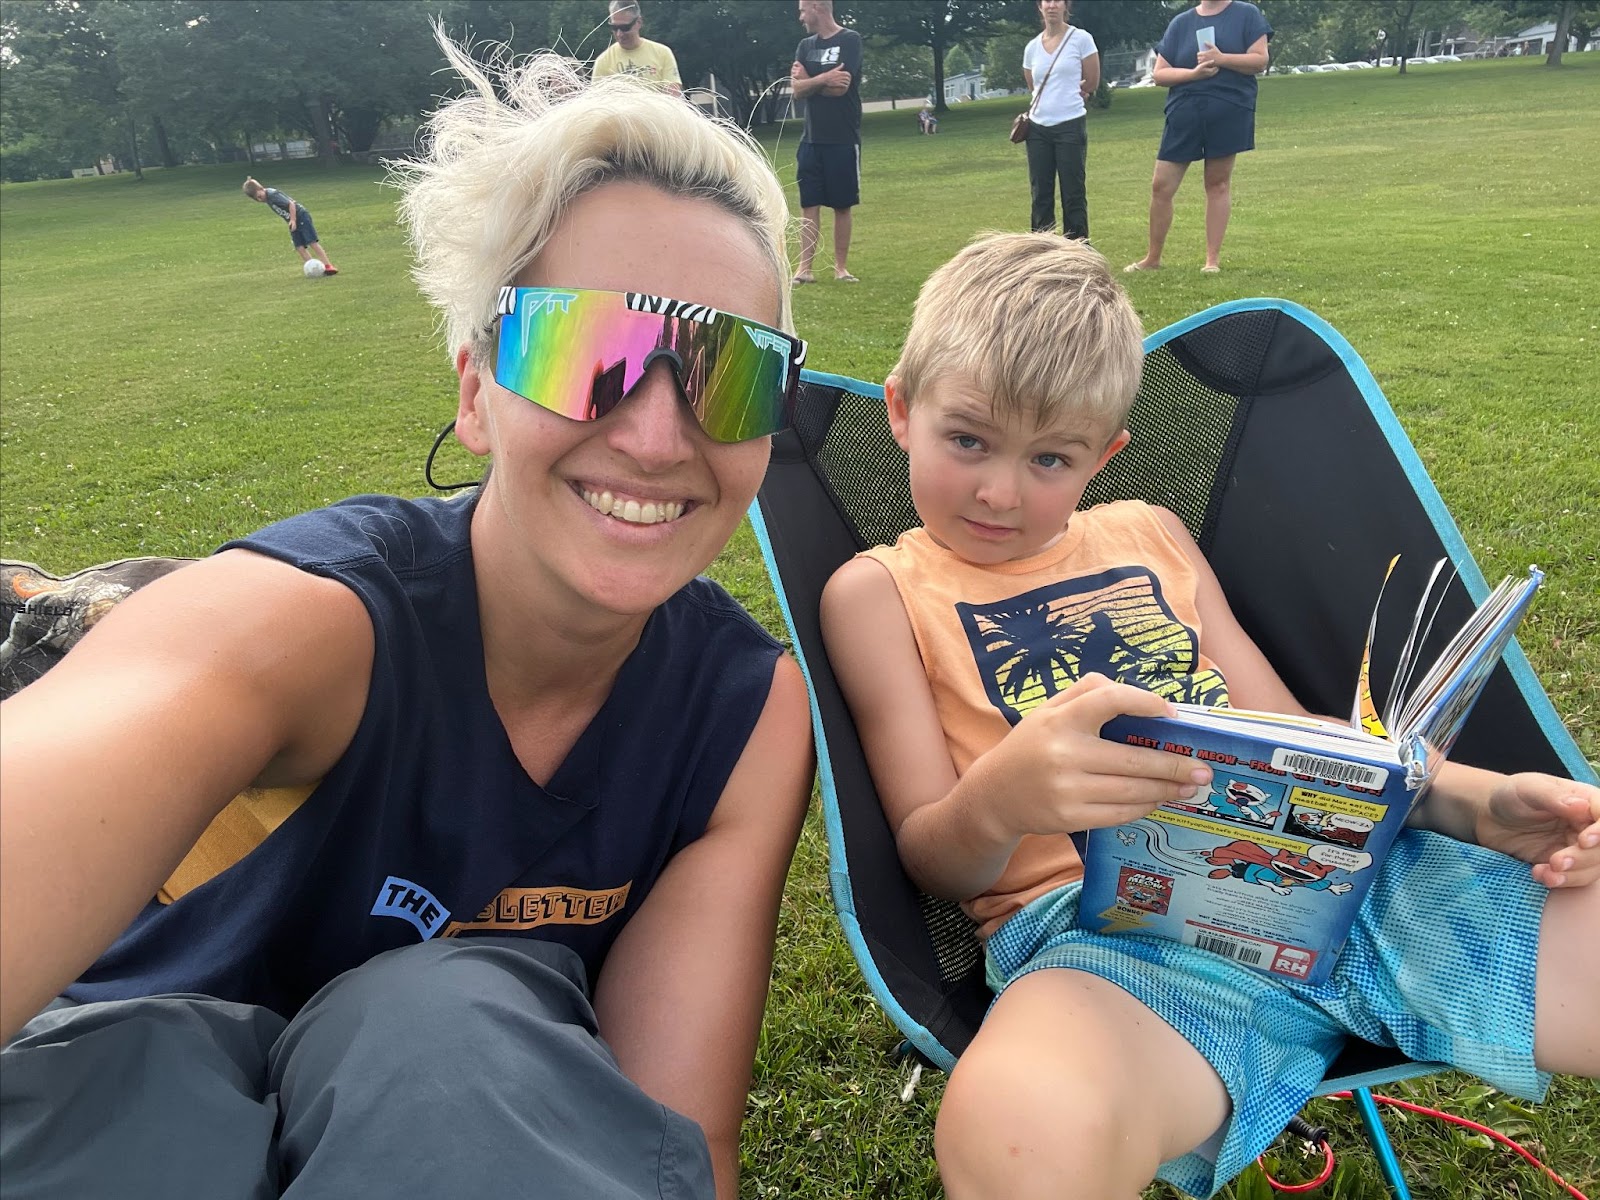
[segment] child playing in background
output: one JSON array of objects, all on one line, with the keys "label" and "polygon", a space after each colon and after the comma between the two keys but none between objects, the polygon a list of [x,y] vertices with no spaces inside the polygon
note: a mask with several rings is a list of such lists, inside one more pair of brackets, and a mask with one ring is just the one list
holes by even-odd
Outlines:
[{"label": "child playing in background", "polygon": [[[844,564],[822,595],[822,629],[907,872],[928,893],[960,900],[983,936],[995,1005],[947,1083],[934,1144],[949,1197],[1134,1196],[1155,1175],[1199,1197],[1219,1189],[1265,1148],[1312,1093],[1349,1034],[1464,1069],[1517,1096],[1542,1097],[1551,1071],[1600,1075],[1600,957],[1587,952],[1600,930],[1600,788],[1540,774],[1507,776],[1447,763],[1385,861],[1329,982],[1315,987],[1270,977],[1180,942],[1075,928],[1082,867],[1067,833],[1131,821],[1208,787],[1211,771],[1188,757],[1101,740],[1099,728],[1116,714],[1163,715],[1176,700],[1300,713],[1304,711],[1232,614],[1216,576],[1174,514],[1133,500],[1075,511],[1089,480],[1130,440],[1124,424],[1142,372],[1141,323],[1101,257],[1081,243],[1044,235],[994,235],[970,245],[923,286],[902,357],[885,385],[890,428],[909,457],[911,494],[923,525]],[[1021,686],[1029,669],[1052,677],[1030,702]]]},{"label": "child playing in background", "polygon": [[328,258],[319,240],[310,213],[305,207],[277,189],[265,187],[252,177],[247,177],[243,185],[244,194],[252,200],[265,203],[288,224],[293,245],[303,264],[314,255],[324,266],[324,274],[330,276],[338,274],[337,269]]}]

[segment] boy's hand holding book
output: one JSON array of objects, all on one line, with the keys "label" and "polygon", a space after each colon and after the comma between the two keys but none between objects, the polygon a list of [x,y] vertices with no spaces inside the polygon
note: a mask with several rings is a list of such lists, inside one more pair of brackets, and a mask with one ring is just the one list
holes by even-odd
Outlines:
[{"label": "boy's hand holding book", "polygon": [[1534,879],[1550,888],[1589,886],[1600,880],[1600,788],[1535,772],[1499,778],[1486,803],[1478,812],[1474,832],[1477,843],[1532,865]]},{"label": "boy's hand holding book", "polygon": [[993,798],[991,814],[1008,836],[1073,832],[1122,824],[1145,816],[1161,804],[1188,799],[1211,780],[1211,771],[1189,757],[1109,742],[1100,737],[1100,728],[1118,715],[1168,716],[1171,705],[1156,694],[1091,673],[1029,711],[1000,743],[979,759]]}]

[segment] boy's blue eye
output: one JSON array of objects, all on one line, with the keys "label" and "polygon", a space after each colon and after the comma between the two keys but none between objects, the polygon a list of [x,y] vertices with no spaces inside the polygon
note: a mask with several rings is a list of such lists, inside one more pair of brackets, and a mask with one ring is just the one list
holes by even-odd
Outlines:
[{"label": "boy's blue eye", "polygon": [[1065,459],[1060,455],[1052,453],[1046,453],[1037,456],[1035,460],[1038,464],[1050,470],[1054,470],[1068,465]]},{"label": "boy's blue eye", "polygon": [[963,434],[957,434],[952,438],[956,445],[962,449],[977,449],[981,444],[979,439],[971,435]]}]

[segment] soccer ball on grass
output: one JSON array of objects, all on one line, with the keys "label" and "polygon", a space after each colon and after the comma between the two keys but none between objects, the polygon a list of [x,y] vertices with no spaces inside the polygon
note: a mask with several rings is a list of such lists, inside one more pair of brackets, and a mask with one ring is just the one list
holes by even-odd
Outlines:
[{"label": "soccer ball on grass", "polygon": [[309,259],[304,263],[303,268],[304,275],[308,278],[322,278],[325,274],[325,266],[320,260],[314,259]]}]

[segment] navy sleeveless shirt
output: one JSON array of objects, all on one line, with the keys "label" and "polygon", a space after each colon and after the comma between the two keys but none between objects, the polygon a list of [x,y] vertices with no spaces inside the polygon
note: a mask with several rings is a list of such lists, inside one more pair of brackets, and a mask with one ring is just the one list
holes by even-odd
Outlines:
[{"label": "navy sleeveless shirt", "polygon": [[434,937],[524,935],[566,944],[583,959],[592,985],[619,930],[640,906],[671,856],[700,836],[766,702],[780,646],[715,583],[697,578],[652,613],[605,702],[545,788],[532,781],[520,765],[487,691],[469,532],[475,496],[451,500],[361,496],[278,523],[223,548],[244,547],[345,584],[361,597],[374,623],[375,653],[366,708],[349,748],[301,805],[237,863],[167,905],[154,901],[66,994],[81,1002],[186,991],[260,1005],[290,1016],[334,976],[384,951]]}]

